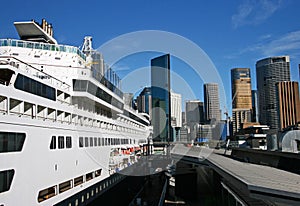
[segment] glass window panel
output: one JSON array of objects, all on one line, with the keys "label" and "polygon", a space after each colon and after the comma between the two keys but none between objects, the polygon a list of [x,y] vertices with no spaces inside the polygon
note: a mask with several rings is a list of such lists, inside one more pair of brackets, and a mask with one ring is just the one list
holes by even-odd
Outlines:
[{"label": "glass window panel", "polygon": [[88,141],[88,137],[85,137],[85,147],[88,147],[89,145]]},{"label": "glass window panel", "polygon": [[94,137],[94,146],[97,146],[97,139],[98,138]]},{"label": "glass window panel", "polygon": [[15,173],[14,170],[6,170],[4,171],[0,171],[0,193],[4,192],[9,190],[13,179],[14,173]]},{"label": "glass window panel", "polygon": [[50,149],[56,149],[56,136],[52,136],[51,142],[50,145]]},{"label": "glass window panel", "polygon": [[18,41],[17,44],[18,47],[23,47],[23,42],[22,41]]},{"label": "glass window panel", "polygon": [[72,148],[72,140],[71,136],[66,136],[66,148]]},{"label": "glass window panel", "polygon": [[64,142],[64,137],[63,136],[59,136],[58,139],[58,147],[59,149],[63,149],[65,147]]},{"label": "glass window panel", "polygon": [[0,153],[8,152],[21,151],[25,140],[25,134],[23,133],[14,133],[4,132],[0,132]]},{"label": "glass window panel", "polygon": [[79,137],[79,147],[83,147],[83,137]]},{"label": "glass window panel", "polygon": [[16,41],[14,40],[12,40],[12,46],[16,46]]},{"label": "glass window panel", "polygon": [[93,144],[93,139],[94,138],[90,137],[90,145],[92,148]]}]

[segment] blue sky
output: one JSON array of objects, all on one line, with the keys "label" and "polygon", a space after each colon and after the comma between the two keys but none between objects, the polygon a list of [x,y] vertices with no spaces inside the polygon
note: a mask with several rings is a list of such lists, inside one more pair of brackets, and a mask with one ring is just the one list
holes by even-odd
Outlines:
[{"label": "blue sky", "polygon": [[[230,111],[231,103],[230,69],[237,67],[250,67],[252,77],[252,88],[256,89],[255,62],[260,59],[270,56],[279,55],[291,55],[291,79],[299,82],[298,64],[300,64],[300,11],[300,1],[294,0],[251,0],[229,1],[213,0],[209,1],[187,0],[148,0],[72,1],[39,1],[35,0],[27,1],[19,1],[12,0],[2,2],[0,17],[0,38],[18,38],[16,31],[12,23],[16,21],[22,21],[34,19],[40,22],[43,17],[54,26],[54,36],[60,44],[81,46],[84,36],[89,35],[93,36],[94,48],[98,48],[106,42],[126,33],[144,30],[156,30],[170,32],[181,36],[197,44],[209,57],[214,64],[222,79],[226,95],[226,99],[221,108],[227,107]],[[185,62],[172,57],[172,68],[175,72],[177,78],[183,78],[193,90],[194,97],[203,101],[203,82]],[[149,67],[150,58],[157,56],[160,52],[144,52],[136,55],[132,55],[118,62],[114,67],[120,76],[124,77],[131,72],[140,68]],[[191,97],[185,92],[183,100]],[[138,89],[129,92],[136,93]],[[139,88],[144,85],[135,85]]]}]

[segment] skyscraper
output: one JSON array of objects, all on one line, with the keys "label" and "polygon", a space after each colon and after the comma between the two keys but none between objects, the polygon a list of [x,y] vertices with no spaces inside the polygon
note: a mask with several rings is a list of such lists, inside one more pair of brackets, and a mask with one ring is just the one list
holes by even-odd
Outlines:
[{"label": "skyscraper", "polygon": [[166,142],[173,141],[170,138],[171,123],[170,98],[170,54],[165,54],[167,55],[160,56],[151,60],[151,81],[152,103],[152,113],[153,137],[153,141]]},{"label": "skyscraper", "polygon": [[197,133],[199,133],[199,130],[200,124],[204,124],[205,123],[204,108],[204,103],[198,100],[189,100],[185,102],[186,120],[186,124],[190,129],[190,135],[188,136],[188,140],[195,140],[197,137]]},{"label": "skyscraper", "polygon": [[171,112],[171,120],[172,132],[171,132],[173,140],[175,141],[180,140],[180,136],[179,131],[182,126],[182,103],[181,94],[175,93],[172,90],[171,93],[171,108],[170,106]]},{"label": "skyscraper", "polygon": [[240,128],[241,123],[251,121],[252,100],[251,97],[251,82],[250,69],[248,68],[235,68],[231,70],[231,76],[232,98],[232,117],[233,129],[233,133],[237,132]]},{"label": "skyscraper", "polygon": [[207,121],[215,120],[218,121],[221,119],[220,108],[219,93],[218,88],[218,84],[216,83],[207,83],[205,84],[204,85],[204,100],[205,116]]},{"label": "skyscraper", "polygon": [[275,86],[276,82],[286,81],[290,81],[290,61],[289,56],[279,56],[275,57],[271,57],[260,60],[256,63],[257,90],[258,92],[259,114],[259,120],[261,124],[265,124],[270,126],[270,131],[278,132],[277,131],[279,128],[279,123],[278,104],[276,100],[276,88]]},{"label": "skyscraper", "polygon": [[139,95],[138,97],[137,95],[137,108],[139,112],[146,113],[150,115],[151,117],[152,101],[151,88],[149,87],[145,87]]},{"label": "skyscraper", "polygon": [[171,113],[172,123],[172,127],[181,127],[182,125],[182,101],[181,94],[176,93],[171,91]]},{"label": "skyscraper", "polygon": [[204,110],[204,106],[203,102],[202,102],[198,100],[190,100],[185,102],[186,109],[185,107],[186,115],[186,123],[190,126],[193,124],[198,123],[202,123],[202,125],[205,121]]},{"label": "skyscraper", "polygon": [[250,69],[248,68],[235,68],[231,70],[231,76],[232,96],[232,108],[237,108],[250,109],[252,108],[251,93],[251,82]]},{"label": "skyscraper", "polygon": [[276,98],[278,103],[279,121],[279,129],[282,130],[287,127],[290,126],[294,125],[300,121],[300,106],[299,93],[298,82],[295,82],[288,81],[284,82],[280,82],[276,83]]},{"label": "skyscraper", "polygon": [[134,96],[133,93],[125,93],[123,94],[124,104],[130,107],[131,109],[133,106],[133,100]]},{"label": "skyscraper", "polygon": [[252,90],[252,115],[252,122],[259,122],[259,114],[258,103],[257,90]]}]

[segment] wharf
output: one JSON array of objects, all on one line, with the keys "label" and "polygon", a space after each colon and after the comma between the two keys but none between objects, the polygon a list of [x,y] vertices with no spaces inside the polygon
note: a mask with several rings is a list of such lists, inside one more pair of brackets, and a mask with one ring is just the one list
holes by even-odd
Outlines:
[{"label": "wharf", "polygon": [[199,147],[188,148],[183,145],[177,145],[171,152],[172,158],[179,158],[183,161],[193,164],[204,165],[208,166],[213,169],[228,183],[236,189],[240,193],[251,198],[262,199],[266,202],[275,203],[294,205],[299,205],[300,199],[300,175],[268,166],[242,162],[224,155],[224,151],[220,150],[215,150]]}]

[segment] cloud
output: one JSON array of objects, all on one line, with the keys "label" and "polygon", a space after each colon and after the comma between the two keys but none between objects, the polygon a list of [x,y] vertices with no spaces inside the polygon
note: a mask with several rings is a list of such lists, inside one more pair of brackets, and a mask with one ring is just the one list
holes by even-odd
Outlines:
[{"label": "cloud", "polygon": [[299,57],[300,39],[300,30],[299,30],[280,35],[282,36],[272,38],[270,34],[259,37],[259,43],[254,44],[243,49],[235,53],[226,56],[223,58],[229,59],[233,59],[237,58],[242,55],[249,53],[255,53],[259,55],[260,56],[271,56],[284,55],[288,55],[292,57]]},{"label": "cloud", "polygon": [[298,31],[296,31],[288,33],[276,39],[271,41],[268,43],[264,45],[263,44],[258,47],[258,48],[264,55],[269,56],[284,54],[290,54],[294,53],[298,51],[300,47],[300,30]]},{"label": "cloud", "polygon": [[245,0],[243,4],[239,5],[238,10],[236,14],[232,15],[232,23],[234,28],[237,28],[241,26],[248,25],[257,25],[262,23],[274,14],[277,10],[281,8],[281,0],[275,0],[277,1],[269,0]]},{"label": "cloud", "polygon": [[117,72],[126,71],[130,71],[131,68],[127,65],[125,64],[121,64],[117,63],[117,64],[112,65],[112,69]]}]

